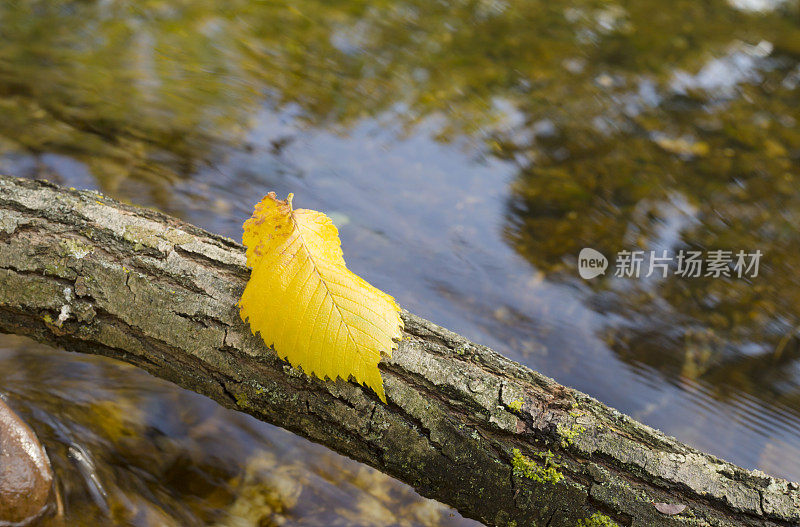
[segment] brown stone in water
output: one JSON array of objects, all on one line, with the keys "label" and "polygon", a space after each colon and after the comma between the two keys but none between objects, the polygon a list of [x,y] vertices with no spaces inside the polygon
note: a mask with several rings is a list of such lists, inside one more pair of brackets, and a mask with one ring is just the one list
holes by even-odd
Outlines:
[{"label": "brown stone in water", "polygon": [[53,481],[53,474],[46,452],[31,428],[0,399],[0,523],[22,523],[32,519],[42,513],[43,509],[47,506]]}]

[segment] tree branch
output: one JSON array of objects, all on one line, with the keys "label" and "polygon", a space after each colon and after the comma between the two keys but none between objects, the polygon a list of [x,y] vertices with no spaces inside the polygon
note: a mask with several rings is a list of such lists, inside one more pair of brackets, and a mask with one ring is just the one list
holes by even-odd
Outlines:
[{"label": "tree branch", "polygon": [[[695,450],[584,395],[405,311],[405,332],[394,359],[380,362],[388,403],[384,406],[372,392],[350,382],[313,380],[283,362],[240,320],[236,305],[249,275],[241,245],[157,212],[124,205],[94,192],[67,190],[48,183],[0,177],[0,331],[20,334],[73,351],[104,355],[132,363],[157,376],[320,443],[405,481],[422,494],[456,507],[463,514],[492,525],[572,526],[598,512],[625,526],[696,525],[787,526],[800,524],[800,491],[797,484],[748,471]],[[687,511],[675,516],[662,515],[652,503],[687,504]]]}]

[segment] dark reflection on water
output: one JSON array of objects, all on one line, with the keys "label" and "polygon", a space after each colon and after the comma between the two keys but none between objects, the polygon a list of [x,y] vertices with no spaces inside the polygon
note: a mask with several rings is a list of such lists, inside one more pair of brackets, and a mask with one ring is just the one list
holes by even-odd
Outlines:
[{"label": "dark reflection on water", "polygon": [[[690,443],[742,465],[800,479],[800,375],[798,247],[800,131],[800,15],[796,1],[749,0],[653,2],[431,1],[138,2],[17,2],[0,5],[0,171],[100,189],[114,196],[158,208],[236,239],[256,199],[269,190],[296,193],[296,205],[325,211],[336,220],[350,267],[410,308]],[[6,347],[26,350],[5,356],[2,390],[33,419],[50,450],[63,451],[72,441],[85,449],[110,497],[98,501],[73,461],[56,465],[76,487],[67,503],[82,514],[160,515],[175,522],[218,522],[264,503],[274,523],[359,524],[463,522],[385,479],[378,498],[362,480],[380,477],[314,446],[119,366],[5,340]],[[764,254],[760,275],[753,279],[578,279],[576,253],[587,245],[611,255],[622,249],[760,249]],[[7,371],[30,368],[42,358],[76,365],[47,373],[33,369],[24,383],[9,381]],[[85,392],[85,401],[70,411],[53,412],[63,382]],[[234,435],[244,453],[232,460],[219,456],[223,436]],[[196,429],[214,428],[211,440],[196,440]],[[97,377],[127,381],[98,386]],[[323,495],[316,510],[305,497]],[[137,407],[131,423],[119,419]]]}]

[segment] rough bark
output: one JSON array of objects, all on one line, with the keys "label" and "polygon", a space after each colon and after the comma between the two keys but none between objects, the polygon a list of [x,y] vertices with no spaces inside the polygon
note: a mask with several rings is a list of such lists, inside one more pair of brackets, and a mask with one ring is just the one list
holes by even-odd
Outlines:
[{"label": "rough bark", "polygon": [[[465,515],[491,525],[548,526],[604,525],[597,515],[593,524],[585,521],[597,512],[624,526],[689,525],[800,525],[800,491],[797,484],[734,466],[681,443],[548,378],[412,314],[403,312],[406,330],[394,358],[380,363],[389,404],[382,404],[372,392],[350,382],[313,380],[283,362],[239,320],[236,304],[249,274],[240,244],[153,211],[121,204],[94,192],[67,190],[47,183],[0,177],[0,331],[26,335],[72,351],[99,354],[129,362],[165,379],[324,445],[406,482],[423,494],[453,506]],[[680,503],[688,508],[676,517],[660,514],[653,503]]]}]

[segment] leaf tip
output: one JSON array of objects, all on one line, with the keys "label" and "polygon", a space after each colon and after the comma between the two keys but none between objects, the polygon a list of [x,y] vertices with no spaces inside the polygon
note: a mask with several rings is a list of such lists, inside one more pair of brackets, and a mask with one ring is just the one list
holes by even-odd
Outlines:
[{"label": "leaf tip", "polygon": [[384,390],[382,381],[377,385],[373,387],[372,387],[374,392],[375,392],[378,397],[384,404],[388,404],[387,401]]}]

